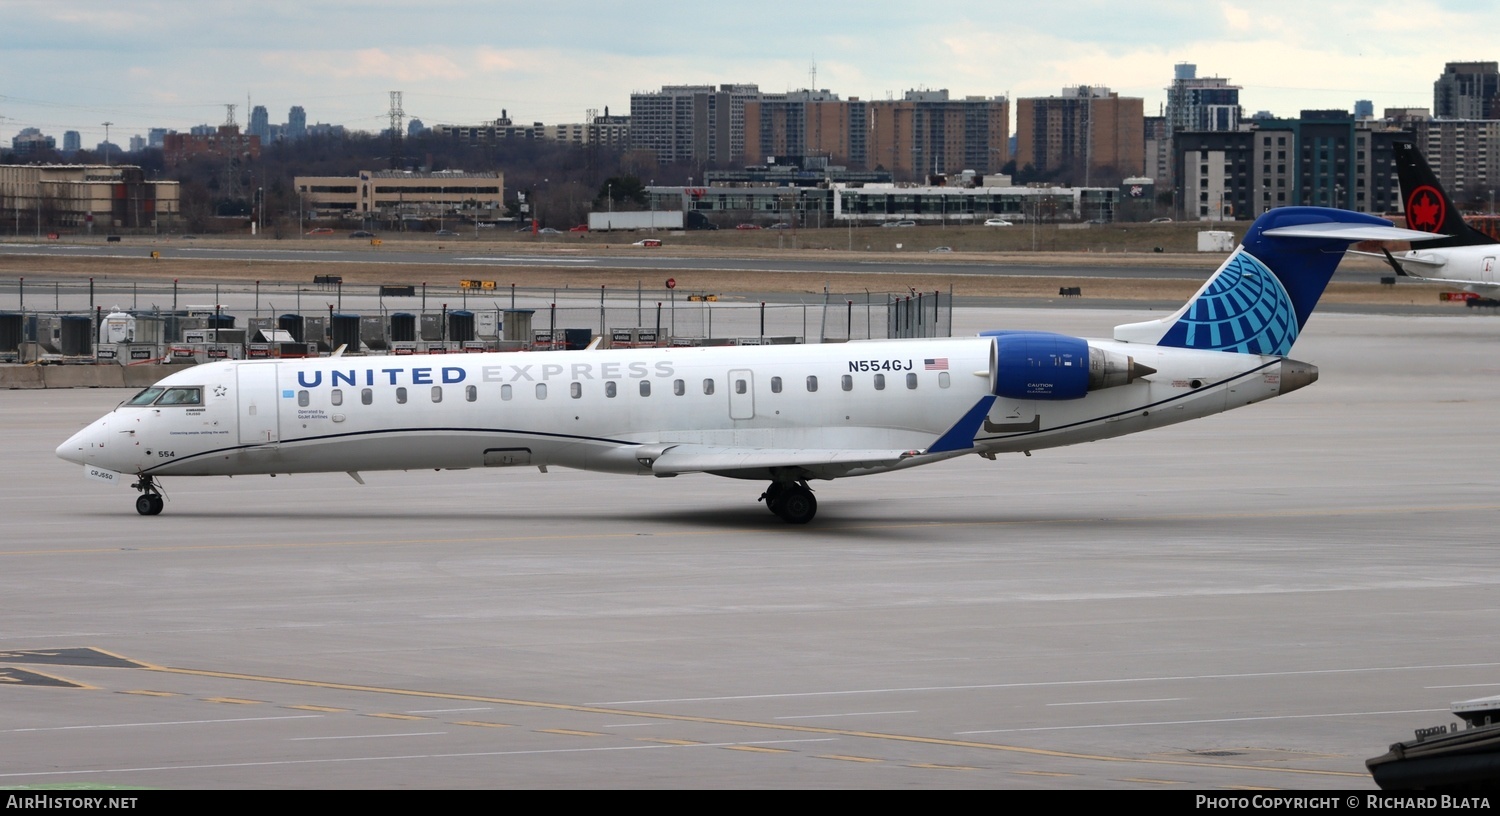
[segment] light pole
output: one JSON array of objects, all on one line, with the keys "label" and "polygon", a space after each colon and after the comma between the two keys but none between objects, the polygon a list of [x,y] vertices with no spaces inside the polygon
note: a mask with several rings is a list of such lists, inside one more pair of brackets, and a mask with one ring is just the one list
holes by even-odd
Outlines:
[{"label": "light pole", "polygon": [[106,133],[104,143],[104,153],[105,165],[109,167],[109,148],[110,144],[109,139],[109,128],[113,123],[109,121],[106,121],[102,123],[106,130]]}]

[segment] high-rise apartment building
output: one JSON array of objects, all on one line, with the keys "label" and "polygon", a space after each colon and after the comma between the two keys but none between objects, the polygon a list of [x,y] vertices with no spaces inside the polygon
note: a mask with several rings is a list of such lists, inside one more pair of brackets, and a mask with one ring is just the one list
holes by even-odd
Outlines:
[{"label": "high-rise apartment building", "polygon": [[285,133],[286,138],[293,141],[303,139],[307,134],[307,119],[305,111],[302,106],[292,106],[289,110]]},{"label": "high-rise apartment building", "polygon": [[1413,135],[1415,144],[1423,154],[1447,192],[1460,206],[1475,209],[1494,210],[1497,190],[1500,186],[1500,121],[1465,119],[1426,119],[1410,121],[1406,126]]},{"label": "high-rise apartment building", "polygon": [[791,91],[782,98],[747,101],[744,108],[746,138],[743,160],[747,164],[761,164],[775,156],[814,156],[827,157],[829,165],[864,168],[868,162],[869,111],[867,103],[855,98],[845,101],[825,89]]},{"label": "high-rise apartment building", "polygon": [[1219,77],[1196,77],[1196,64],[1180,63],[1174,67],[1174,80],[1167,90],[1166,118],[1172,131],[1229,131],[1238,129],[1242,114],[1239,99],[1240,86],[1230,85],[1226,79]]},{"label": "high-rise apartment building", "polygon": [[1400,207],[1391,145],[1400,132],[1376,120],[1361,120],[1344,110],[1304,110],[1298,119],[1257,119],[1251,127],[1237,131],[1183,131],[1175,134],[1175,176],[1179,182],[1173,191],[1179,217],[1191,220],[1249,220],[1275,207],[1295,205],[1331,206],[1363,212],[1382,213]]},{"label": "high-rise apartment building", "polygon": [[783,98],[783,95],[763,95],[753,83],[691,86],[663,86],[660,91],[635,93],[631,94],[630,139],[632,148],[652,150],[660,164],[691,162],[701,166],[726,165],[742,160],[745,153],[745,130],[744,107],[747,102]]},{"label": "high-rise apartment building", "polygon": [[869,167],[887,169],[899,180],[919,180],[934,174],[956,174],[969,169],[981,174],[995,173],[1010,159],[1009,138],[1010,103],[1006,97],[969,96],[962,99],[950,99],[947,89],[906,92],[902,99],[870,102]]},{"label": "high-rise apartment building", "polygon": [[1433,113],[1437,118],[1458,119],[1500,119],[1500,62],[1451,62],[1446,64],[1443,73],[1434,84],[1434,100]]},{"label": "high-rise apartment building", "polygon": [[12,151],[19,157],[25,157],[50,151],[55,148],[55,139],[42,133],[38,128],[28,127],[21,130],[12,140]]},{"label": "high-rise apartment building", "polygon": [[1063,171],[1068,177],[1059,180],[1075,185],[1092,186],[1117,184],[1125,177],[1141,175],[1145,167],[1143,99],[1122,97],[1101,86],[1064,87],[1061,96],[1017,100],[1017,168],[1031,167],[1038,171]]},{"label": "high-rise apartment building", "polygon": [[246,135],[258,137],[263,144],[270,143],[270,125],[268,112],[266,107],[262,105],[256,105],[251,111]]}]

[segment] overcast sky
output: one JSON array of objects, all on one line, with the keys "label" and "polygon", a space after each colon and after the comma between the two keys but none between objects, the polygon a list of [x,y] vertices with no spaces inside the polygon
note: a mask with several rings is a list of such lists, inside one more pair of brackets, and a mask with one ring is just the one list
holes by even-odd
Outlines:
[{"label": "overcast sky", "polygon": [[1478,0],[1232,0],[1003,2],[924,0],[802,3],[782,2],[502,2],[431,0],[316,0],[309,2],[190,0],[4,0],[0,29],[0,138],[6,146],[21,128],[38,127],[61,143],[63,130],[79,130],[87,148],[103,139],[105,120],[117,145],[156,126],[177,129],[225,121],[225,103],[234,103],[239,124],[248,122],[248,104],[267,106],[272,123],[285,122],[289,106],[302,104],[309,120],[376,132],[388,123],[389,91],[402,90],[405,113],[429,125],[494,120],[504,108],[515,122],[580,122],[589,108],[627,114],[630,93],[672,84],[752,83],[773,92],[809,87],[814,64],[817,85],[847,98],[883,99],[912,88],[947,89],[954,95],[1047,96],[1078,83],[1104,85],[1124,96],[1144,97],[1147,115],[1158,114],[1176,62],[1196,63],[1199,76],[1221,76],[1242,87],[1243,108],[1294,117],[1302,108],[1352,109],[1355,99],[1371,99],[1376,107],[1431,107],[1433,83],[1448,61],[1500,60],[1500,4]]}]

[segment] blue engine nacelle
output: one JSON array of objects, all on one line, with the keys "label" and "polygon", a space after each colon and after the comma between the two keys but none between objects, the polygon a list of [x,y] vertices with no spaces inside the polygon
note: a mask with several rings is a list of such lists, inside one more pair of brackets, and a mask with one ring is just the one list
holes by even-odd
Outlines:
[{"label": "blue engine nacelle", "polygon": [[994,393],[1002,397],[1039,400],[1070,400],[1084,398],[1089,391],[1127,384],[1139,377],[1154,373],[1154,369],[1136,363],[1133,358],[1091,347],[1085,339],[1045,332],[1005,331],[986,331],[980,335],[994,337]]}]

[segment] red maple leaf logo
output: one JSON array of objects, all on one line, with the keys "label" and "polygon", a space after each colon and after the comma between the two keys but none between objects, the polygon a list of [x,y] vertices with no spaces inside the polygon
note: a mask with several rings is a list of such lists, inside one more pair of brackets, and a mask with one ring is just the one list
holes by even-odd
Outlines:
[{"label": "red maple leaf logo", "polygon": [[1424,186],[1415,191],[1408,200],[1407,215],[1408,228],[1429,232],[1438,232],[1444,219],[1442,199],[1430,188]]}]

